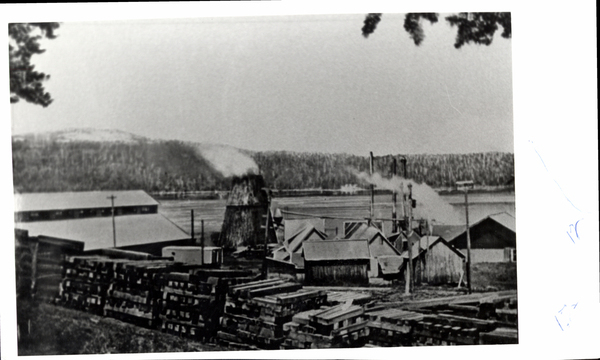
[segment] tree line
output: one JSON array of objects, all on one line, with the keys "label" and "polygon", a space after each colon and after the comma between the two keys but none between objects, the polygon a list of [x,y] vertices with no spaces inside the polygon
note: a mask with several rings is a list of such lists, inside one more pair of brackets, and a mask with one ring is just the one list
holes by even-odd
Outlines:
[{"label": "tree line", "polygon": [[[177,192],[219,190],[230,190],[231,179],[223,176],[206,160],[202,157],[192,144],[176,141],[142,141],[131,143],[62,141],[26,139],[12,141],[14,191],[23,192],[39,192],[141,189],[150,192]],[[457,180],[473,180],[477,186],[504,186],[514,180],[514,155],[509,153],[492,152],[488,153],[427,155],[406,155],[406,174],[404,174],[399,155],[376,157],[374,161],[374,171],[385,177],[392,176],[392,162],[396,159],[398,176],[406,177],[435,188],[452,187]],[[256,162],[268,186],[275,189],[338,189],[344,185],[355,184],[359,186],[368,185],[357,178],[356,173],[369,171],[369,157],[344,154],[305,153],[281,151],[258,152],[242,151]]]}]

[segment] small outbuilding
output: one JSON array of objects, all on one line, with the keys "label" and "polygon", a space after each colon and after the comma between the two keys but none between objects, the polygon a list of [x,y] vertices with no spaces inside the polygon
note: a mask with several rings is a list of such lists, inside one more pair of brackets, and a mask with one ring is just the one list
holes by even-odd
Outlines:
[{"label": "small outbuilding", "polygon": [[[452,284],[458,283],[464,276],[464,267],[466,256],[443,238],[436,236],[423,236],[419,242],[413,245],[412,255],[415,278],[415,283],[419,284],[424,283],[435,285]],[[403,253],[404,261],[402,268],[404,272],[408,258],[408,250]]]},{"label": "small outbuilding", "polygon": [[306,241],[303,246],[303,252],[305,271],[305,283],[308,285],[342,285],[365,286],[369,284],[368,270],[370,259],[368,240],[364,239],[350,240],[343,239],[338,240]]},{"label": "small outbuilding", "polygon": [[319,230],[311,222],[307,222],[302,226],[296,227],[296,232],[291,234],[290,237],[285,239],[283,245],[276,249],[272,255],[275,260],[291,262],[292,263],[299,268],[304,268],[304,259],[302,256],[303,245],[308,241],[321,241],[327,238],[326,234]]},{"label": "small outbuilding", "polygon": [[[392,276],[399,274],[399,267],[395,267],[395,264],[400,264],[402,261],[400,252],[391,244],[381,230],[377,227],[363,223],[355,223],[352,227],[348,228],[346,234],[345,239],[367,239],[369,244],[370,262],[369,277],[381,277],[385,273],[386,277]],[[379,261],[385,257],[386,261]],[[394,261],[394,257],[398,258]]]}]

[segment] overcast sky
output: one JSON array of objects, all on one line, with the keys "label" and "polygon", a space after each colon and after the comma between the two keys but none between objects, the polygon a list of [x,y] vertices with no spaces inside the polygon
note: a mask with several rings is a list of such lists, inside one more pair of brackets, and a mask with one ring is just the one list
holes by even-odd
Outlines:
[{"label": "overcast sky", "polygon": [[403,15],[385,13],[376,31],[367,40],[360,34],[365,14],[345,15],[207,18],[186,20],[176,19],[150,21],[64,22],[58,31],[59,38],[42,43],[47,52],[33,57],[36,68],[52,75],[45,86],[55,100],[47,109],[24,101],[12,106],[13,134],[80,128],[117,129],[152,138],[221,143],[252,150],[275,150],[343,152],[365,155],[371,150],[377,155],[405,153],[461,153],[487,151],[514,151],[513,134],[511,40],[501,38],[499,29],[491,46],[465,45],[459,51],[453,47],[456,33],[441,16],[437,24],[424,23],[425,41],[417,48],[403,28]]}]

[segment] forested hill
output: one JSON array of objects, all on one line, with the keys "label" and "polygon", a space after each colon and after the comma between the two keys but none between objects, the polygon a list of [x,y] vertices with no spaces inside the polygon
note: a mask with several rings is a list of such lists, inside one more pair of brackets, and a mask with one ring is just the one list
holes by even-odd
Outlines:
[{"label": "forested hill", "polygon": [[[231,180],[219,172],[214,165],[215,158],[206,159],[197,148],[208,146],[176,141],[149,141],[141,138],[126,142],[42,139],[21,137],[13,139],[13,178],[16,192],[38,192],[141,189],[151,192],[170,191],[229,190]],[[341,154],[299,153],[291,152],[255,152],[234,150],[242,156],[246,155],[254,160],[269,186],[275,189],[302,189],[313,188],[336,189],[349,184],[366,185],[356,177],[356,172],[367,172],[369,167],[369,157]],[[511,181],[514,172],[513,153],[481,153],[460,155],[407,155],[407,177],[437,188],[452,186],[456,180],[471,179],[479,186],[501,186]],[[386,177],[391,173],[392,156],[375,158],[375,171]],[[403,175],[398,156],[398,175]]]}]

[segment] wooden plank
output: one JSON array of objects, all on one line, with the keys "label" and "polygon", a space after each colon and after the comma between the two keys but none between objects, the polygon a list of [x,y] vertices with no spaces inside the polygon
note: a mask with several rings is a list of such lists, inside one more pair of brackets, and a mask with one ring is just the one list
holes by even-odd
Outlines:
[{"label": "wooden plank", "polygon": [[287,283],[287,280],[279,279],[270,279],[254,282],[246,283],[241,285],[230,287],[229,293],[233,295],[233,294],[237,295],[242,292],[258,288],[268,287],[276,284],[280,284]]},{"label": "wooden plank", "polygon": [[361,306],[355,305],[345,308],[344,305],[338,305],[338,306],[323,310],[311,316],[311,320],[323,325],[329,325],[354,317],[362,315],[364,313],[364,309]]},{"label": "wooden plank", "polygon": [[271,295],[284,292],[288,292],[298,290],[302,288],[302,285],[295,283],[284,283],[282,284],[278,284],[264,288],[260,288],[248,291],[248,296],[252,298],[254,297],[258,297],[267,295]]}]

